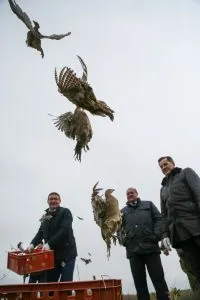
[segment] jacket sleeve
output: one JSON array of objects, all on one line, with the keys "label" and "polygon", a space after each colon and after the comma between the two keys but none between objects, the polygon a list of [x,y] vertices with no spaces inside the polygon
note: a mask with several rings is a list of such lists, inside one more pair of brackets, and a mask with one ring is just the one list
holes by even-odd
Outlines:
[{"label": "jacket sleeve", "polygon": [[153,224],[153,231],[155,235],[158,240],[161,240],[162,236],[162,219],[161,214],[155,205],[151,202],[151,212]]},{"label": "jacket sleeve", "polygon": [[70,231],[72,227],[72,223],[73,219],[70,210],[66,209],[64,209],[60,222],[60,225],[58,230],[55,235],[54,235],[49,239],[48,243],[50,247],[50,248],[54,248],[56,245],[57,244],[69,235],[69,231]]},{"label": "jacket sleeve", "polygon": [[34,246],[34,247],[41,243],[42,243],[43,237],[43,233],[42,224],[41,224],[39,229],[35,236],[31,242],[31,244],[35,245]]},{"label": "jacket sleeve", "polygon": [[162,195],[162,189],[161,187],[160,196],[160,204],[161,210],[162,226],[162,238],[169,237],[168,227],[168,223],[167,212],[166,208]]},{"label": "jacket sleeve", "polygon": [[184,174],[186,182],[188,185],[191,191],[195,202],[196,202],[200,212],[200,178],[194,170],[190,168],[185,168],[184,170]]}]

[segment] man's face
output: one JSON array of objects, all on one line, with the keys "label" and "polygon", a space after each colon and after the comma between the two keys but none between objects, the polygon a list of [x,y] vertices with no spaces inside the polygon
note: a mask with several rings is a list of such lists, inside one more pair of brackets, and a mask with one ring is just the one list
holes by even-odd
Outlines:
[{"label": "man's face", "polygon": [[159,163],[159,167],[160,165],[161,170],[165,176],[168,176],[175,167],[174,163],[171,162],[166,159],[168,158],[166,158],[162,159]]},{"label": "man's face", "polygon": [[59,196],[55,194],[51,194],[48,198],[48,202],[47,200],[48,203],[50,208],[56,208],[60,206],[61,201]]},{"label": "man's face", "polygon": [[137,189],[132,188],[129,188],[126,193],[127,195],[127,200],[130,201],[136,201],[137,197],[138,199],[138,194],[136,190]]}]

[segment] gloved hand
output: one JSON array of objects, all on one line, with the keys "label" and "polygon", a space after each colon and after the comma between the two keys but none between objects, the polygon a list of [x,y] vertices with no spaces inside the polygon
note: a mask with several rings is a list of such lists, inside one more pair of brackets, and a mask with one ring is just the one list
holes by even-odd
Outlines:
[{"label": "gloved hand", "polygon": [[39,244],[34,248],[38,249],[42,249],[43,248],[43,244],[41,243]]},{"label": "gloved hand", "polygon": [[34,246],[35,245],[31,244],[27,247],[27,251],[31,252],[34,248]]},{"label": "gloved hand", "polygon": [[164,247],[167,251],[171,251],[171,245],[169,237],[165,237],[162,241],[162,243]]},{"label": "gloved hand", "polygon": [[50,247],[48,243],[44,244],[44,246],[42,248],[42,250],[50,250]]}]

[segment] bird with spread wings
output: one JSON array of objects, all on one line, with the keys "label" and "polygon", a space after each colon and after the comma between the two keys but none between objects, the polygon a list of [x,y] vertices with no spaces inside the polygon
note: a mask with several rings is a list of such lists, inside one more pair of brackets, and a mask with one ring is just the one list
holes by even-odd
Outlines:
[{"label": "bird with spread wings", "polygon": [[19,19],[26,25],[29,30],[27,34],[27,36],[26,43],[28,47],[31,47],[37,50],[41,53],[42,58],[44,57],[44,53],[42,48],[41,45],[41,39],[45,38],[55,40],[59,40],[71,34],[71,32],[69,32],[65,34],[59,34],[45,35],[41,34],[39,30],[40,26],[38,22],[33,20],[33,22],[31,21],[29,17],[20,7],[16,2],[15,0],[8,0],[10,5],[10,7],[14,14],[16,14]]},{"label": "bird with spread wings", "polygon": [[92,260],[88,258],[82,258],[81,256],[81,259],[86,265],[92,262]]},{"label": "bird with spread wings", "polygon": [[115,189],[107,189],[105,192],[105,199],[104,197],[99,195],[99,192],[103,189],[101,188],[97,188],[98,182],[94,185],[91,198],[91,202],[93,211],[94,219],[96,223],[101,229],[101,231],[102,237],[105,242],[107,246],[107,251],[108,259],[110,256],[111,242],[113,241],[114,244],[116,244],[116,239],[117,239],[115,234],[120,227],[122,222],[122,215],[119,208],[119,203],[117,199],[112,194],[114,190]]},{"label": "bird with spread wings", "polygon": [[84,111],[83,109],[77,107],[74,112],[75,113],[69,112],[67,112],[59,116],[54,119],[54,123],[58,130],[63,131],[66,136],[67,137],[71,139],[76,140],[75,153],[74,155],[77,160],[81,161],[82,154],[82,150],[86,151],[90,150],[88,144],[90,141],[92,137],[93,133],[91,125],[89,119],[87,115]]},{"label": "bird with spread wings", "polygon": [[58,91],[63,95],[70,101],[77,106],[89,111],[92,115],[98,115],[103,117],[108,116],[113,122],[114,118],[114,111],[104,102],[100,100],[97,100],[92,88],[87,81],[88,74],[87,67],[82,58],[77,55],[83,69],[83,74],[81,78],[78,78],[73,70],[67,67],[62,67],[59,76],[55,68],[55,80],[58,87]]}]

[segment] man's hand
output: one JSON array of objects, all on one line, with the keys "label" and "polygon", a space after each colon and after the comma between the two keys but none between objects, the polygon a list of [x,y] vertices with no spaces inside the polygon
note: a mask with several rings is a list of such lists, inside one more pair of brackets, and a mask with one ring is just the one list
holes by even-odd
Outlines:
[{"label": "man's hand", "polygon": [[42,248],[42,250],[50,250],[50,247],[48,243],[44,244],[44,246]]},{"label": "man's hand", "polygon": [[170,251],[171,251],[171,245],[169,237],[165,237],[162,241],[163,247],[164,245],[165,250]]},{"label": "man's hand", "polygon": [[32,244],[31,244],[27,247],[27,251],[30,252],[34,249],[34,245]]},{"label": "man's hand", "polygon": [[42,249],[43,248],[43,244],[41,243],[39,244],[34,248],[38,249]]}]

